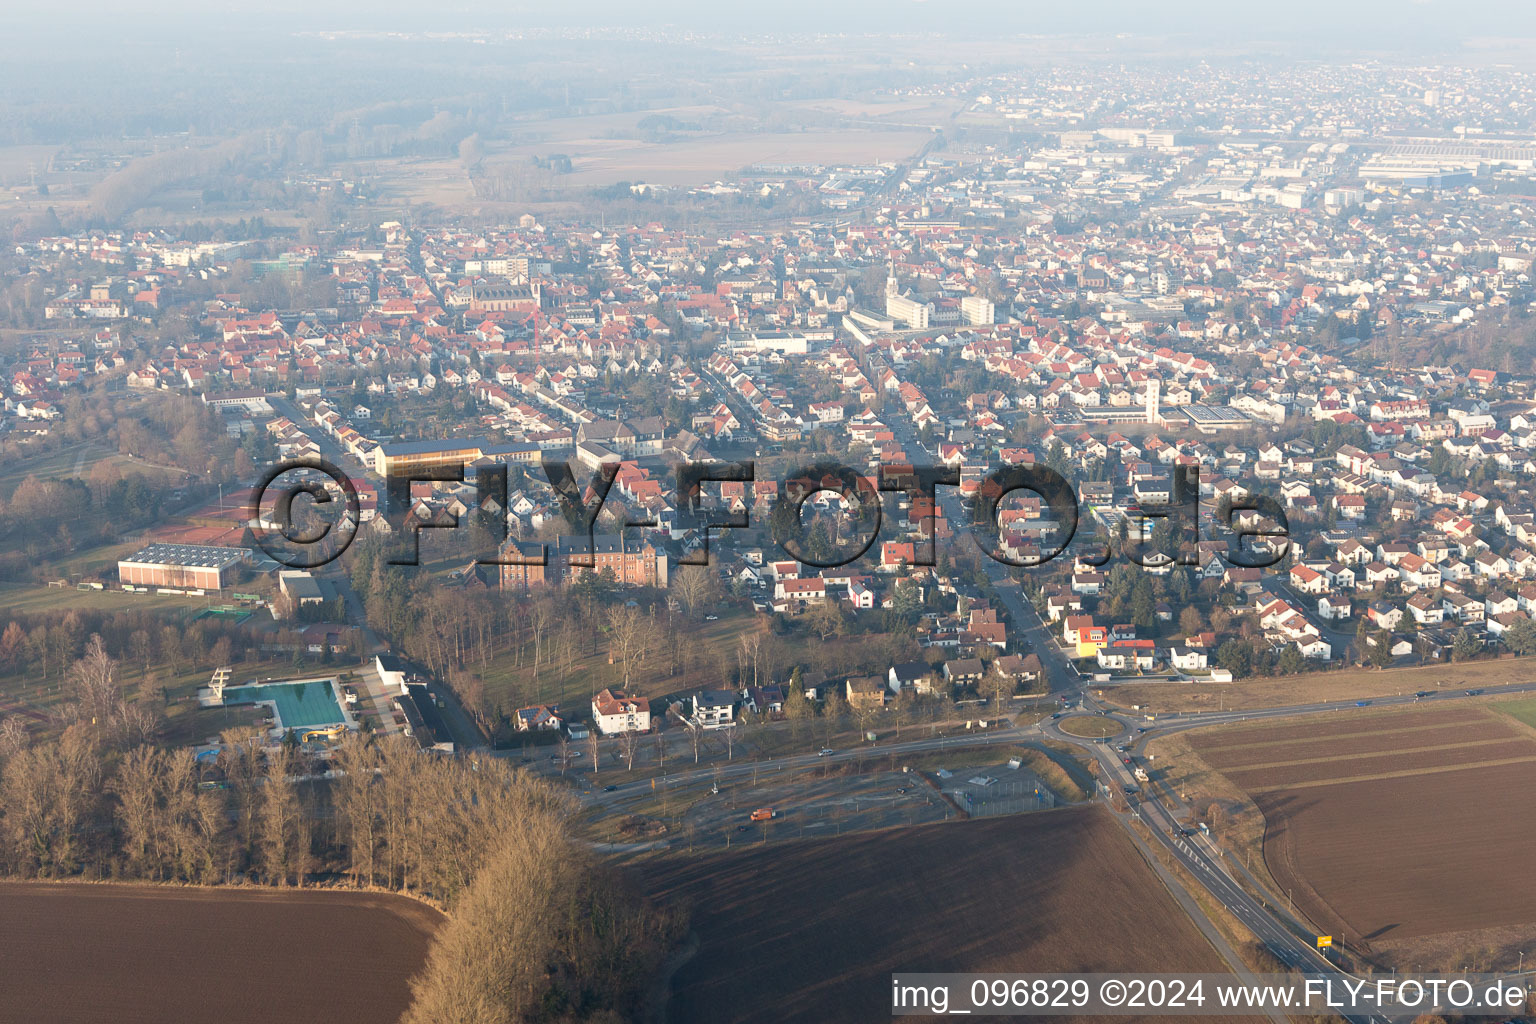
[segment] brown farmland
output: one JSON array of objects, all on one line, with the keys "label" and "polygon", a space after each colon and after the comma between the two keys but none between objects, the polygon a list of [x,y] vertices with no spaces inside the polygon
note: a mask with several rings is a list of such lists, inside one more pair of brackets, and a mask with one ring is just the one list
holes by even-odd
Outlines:
[{"label": "brown farmland", "polygon": [[1536,925],[1536,879],[1523,864],[1536,839],[1536,742],[1529,731],[1481,706],[1345,713],[1326,722],[1276,729],[1248,726],[1215,729],[1190,736],[1199,757],[1247,793],[1264,815],[1263,855],[1271,878],[1292,892],[1297,908],[1321,929],[1376,949],[1429,936]]},{"label": "brown farmland", "polygon": [[1188,919],[1122,831],[1100,807],[1083,807],[1023,816],[1008,816],[744,849],[702,858],[668,859],[653,878],[654,893],[690,907],[698,949],[674,974],[669,1019],[684,1024],[746,1024],[758,1022],[878,1022],[890,1020],[890,973],[897,971],[1053,971],[1162,970],[1223,971],[1230,969]]},{"label": "brown farmland", "polygon": [[332,1024],[389,1024],[399,1019],[409,1003],[408,979],[421,967],[441,914],[417,902],[389,895],[316,891],[277,891],[0,882],[0,1021],[33,1024],[147,1024],[171,1021],[217,1020],[225,1024],[261,1024],[278,1020],[323,1019]]}]

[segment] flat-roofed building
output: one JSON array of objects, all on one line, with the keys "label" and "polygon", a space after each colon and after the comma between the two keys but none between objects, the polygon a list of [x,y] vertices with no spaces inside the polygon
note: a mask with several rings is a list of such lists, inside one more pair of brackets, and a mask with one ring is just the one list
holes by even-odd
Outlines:
[{"label": "flat-roofed building", "polygon": [[221,590],[231,582],[234,570],[247,558],[246,550],[237,548],[161,543],[155,543],[118,561],[119,582],[126,585],[209,590]]},{"label": "flat-roofed building", "polygon": [[487,458],[499,462],[532,463],[538,461],[542,446],[531,442],[509,442],[491,441],[481,438],[461,438],[457,439],[384,442],[372,451],[374,471],[383,476],[406,475],[415,470],[466,464]]},{"label": "flat-roofed building", "polygon": [[419,469],[427,469],[451,465],[463,465],[481,457],[485,443],[477,439],[449,439],[388,442],[380,444],[374,452],[374,469],[382,476],[402,476]]}]

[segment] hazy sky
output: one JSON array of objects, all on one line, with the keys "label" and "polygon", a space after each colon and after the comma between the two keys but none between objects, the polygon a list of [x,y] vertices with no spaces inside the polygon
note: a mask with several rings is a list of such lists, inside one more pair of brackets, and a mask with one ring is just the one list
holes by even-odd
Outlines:
[{"label": "hazy sky", "polygon": [[464,0],[374,0],[364,3],[335,0],[257,0],[253,3],[224,0],[162,0],[150,9],[113,0],[58,0],[44,4],[18,4],[6,17],[10,30],[34,31],[54,27],[181,35],[188,29],[219,31],[277,27],[387,29],[507,28],[517,26],[617,26],[672,24],[703,30],[756,31],[919,31],[926,27],[989,33],[1114,33],[1204,35],[1215,37],[1312,38],[1333,48],[1355,39],[1365,49],[1378,49],[1382,40],[1428,41],[1471,36],[1536,36],[1536,3],[1508,0],[1299,0],[1265,4],[1242,0],[1101,0],[1077,4],[1020,0],[777,0],[769,5],[689,0],[563,0],[559,2]]}]

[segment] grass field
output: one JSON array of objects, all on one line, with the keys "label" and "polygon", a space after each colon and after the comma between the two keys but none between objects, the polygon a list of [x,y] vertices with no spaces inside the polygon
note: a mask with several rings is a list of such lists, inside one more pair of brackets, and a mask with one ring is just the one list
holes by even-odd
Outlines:
[{"label": "grass field", "polygon": [[[187,665],[175,674],[163,666],[146,676],[141,665],[122,663],[119,667],[119,678],[128,694],[149,702],[164,718],[159,734],[161,741],[170,745],[200,743],[226,729],[258,722],[263,715],[258,709],[237,707],[203,709],[195,701],[196,689],[207,685],[212,671],[207,665]],[[55,706],[71,697],[63,672],[55,671],[48,680],[33,674],[0,676],[0,710],[11,704],[24,710],[43,732],[62,728],[57,720],[46,721]],[[283,678],[297,675],[289,658],[240,662],[234,666],[236,683],[268,678]],[[169,698],[169,703],[162,704],[162,690]]]},{"label": "grass field", "polygon": [[531,157],[562,153],[571,157],[573,171],[554,180],[561,189],[607,185],[624,180],[662,185],[689,185],[705,183],[737,173],[752,164],[773,163],[838,165],[896,161],[913,155],[932,137],[929,131],[904,129],[866,131],[754,132],[728,132],[657,143],[637,140],[589,137],[522,145],[497,152],[492,162],[526,163]]},{"label": "grass field", "polygon": [[[587,704],[593,692],[624,685],[622,665],[609,663],[606,640],[599,639],[596,652],[573,662],[562,681],[559,668],[546,660],[537,674],[533,670],[531,645],[524,652],[522,666],[515,665],[512,656],[502,655],[482,674],[489,699],[518,707],[537,702],[574,706]],[[654,652],[646,661],[645,670],[632,675],[629,689],[638,695],[652,698],[670,693],[720,685],[722,674],[735,667],[734,652],[738,638],[748,631],[762,629],[766,620],[749,611],[736,607],[720,607],[718,621],[689,623],[683,641],[688,649],[683,671],[671,676],[661,670],[662,657]],[[671,638],[663,637],[660,642],[669,643]]]},{"label": "grass field", "polygon": [[740,850],[697,858],[669,856],[652,871],[652,889],[663,900],[691,907],[698,951],[675,973],[668,1019],[680,1023],[745,1024],[749,1022],[882,1022],[890,1019],[890,973],[897,971],[1107,971],[1116,969],[1218,971],[1227,969],[1103,808],[1083,807],[1027,815],[945,823]]},{"label": "grass field", "polygon": [[12,146],[0,146],[0,187],[16,184],[30,184],[35,175],[40,181],[44,178],[51,162],[60,147],[53,145],[16,145]]},{"label": "grass field", "polygon": [[216,598],[127,592],[113,589],[79,589],[74,586],[54,587],[43,585],[0,583],[0,609],[16,612],[68,611],[72,609],[110,611],[149,608],[171,612],[180,609],[190,615],[212,603],[219,603]]},{"label": "grass field", "polygon": [[1420,690],[1453,691],[1530,681],[1536,674],[1536,658],[1502,658],[1492,660],[1385,670],[1354,668],[1292,676],[1247,679],[1229,684],[1140,683],[1103,687],[1104,697],[1125,708],[1137,703],[1153,712],[1255,709],[1308,703],[1362,699],[1414,693]]},{"label": "grass field", "polygon": [[[1280,890],[1291,890],[1297,909],[1316,925],[1385,963],[1403,966],[1412,957],[1443,957],[1453,967],[1479,956],[1489,963],[1517,953],[1516,944],[1536,934],[1536,878],[1525,870],[1524,854],[1536,841],[1536,736],[1481,704],[1454,706],[1351,712],[1291,723],[1227,726],[1189,734],[1188,742],[1205,776],[1168,781],[1230,801],[1234,788],[1263,814],[1263,865]],[[1163,745],[1159,763],[1178,755]]]},{"label": "grass field", "polygon": [[143,475],[155,482],[178,483],[189,475],[185,471],[136,460],[95,442],[87,441],[65,446],[54,451],[20,460],[7,466],[0,476],[0,496],[9,497],[20,483],[30,475],[39,479],[86,478],[95,464],[104,462],[115,465],[124,476]]},{"label": "grass field", "polygon": [[[556,192],[630,181],[664,185],[700,185],[728,176],[756,163],[810,163],[832,165],[901,160],[917,152],[948,119],[953,104],[943,101],[848,100],[786,105],[792,117],[794,107],[850,121],[846,129],[774,131],[740,129],[727,110],[712,105],[545,119],[518,126],[511,143],[490,145],[485,160],[486,172],[495,176],[498,167],[528,167],[532,158],[561,154],[571,158],[572,171],[549,179]],[[372,177],[387,194],[440,205],[459,205],[477,201],[468,176],[459,161],[404,158],[369,162]],[[670,141],[650,142],[640,139],[639,121],[654,115],[669,115],[684,123],[700,125],[702,130],[680,132]]]},{"label": "grass field", "polygon": [[404,897],[355,892],[210,889],[119,885],[0,883],[0,963],[0,1020],[45,1024],[109,1021],[124,1024],[209,1020],[240,1024],[321,1017],[335,1024],[387,1024],[398,1019],[409,1003],[408,978],[424,963],[428,942],[443,918],[437,911]]},{"label": "grass field", "polygon": [[1059,720],[1057,724],[1062,731],[1074,736],[1093,739],[1103,739],[1118,735],[1124,730],[1120,723],[1108,717],[1096,715],[1071,715]]},{"label": "grass field", "polygon": [[1526,725],[1536,729],[1536,698],[1529,698],[1521,700],[1500,702],[1490,705],[1496,710],[1513,718]]}]

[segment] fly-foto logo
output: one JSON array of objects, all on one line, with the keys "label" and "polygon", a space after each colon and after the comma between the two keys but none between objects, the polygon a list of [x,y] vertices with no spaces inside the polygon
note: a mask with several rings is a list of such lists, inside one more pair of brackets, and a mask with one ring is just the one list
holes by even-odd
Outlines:
[{"label": "fly-foto logo", "polygon": [[[960,471],[946,466],[882,465],[871,475],[833,461],[806,464],[779,480],[767,517],[771,539],[791,558],[817,568],[836,568],[861,559],[881,535],[884,494],[902,493],[916,513],[921,541],[913,544],[912,566],[937,565],[937,531],[930,526],[941,513],[941,501],[959,501]],[[1049,466],[1004,464],[984,476],[959,506],[977,548],[995,561],[1017,568],[1041,567],[1066,552],[1079,532],[1080,506],[1070,482]],[[254,488],[250,516],[255,543],[276,560],[293,568],[316,568],[340,557],[356,534],[359,508],[357,488],[343,472],[322,461],[274,466]],[[710,531],[753,529],[751,512],[704,499],[704,484],[756,483],[756,465],[751,462],[683,462],[675,468],[675,511],[666,518],[626,519],[622,526],[663,531],[686,548],[678,564],[708,565]],[[1123,514],[1129,527],[1120,554],[1145,568],[1196,564],[1194,541],[1200,540],[1199,466],[1180,466],[1173,474],[1169,503],[1138,507]],[[564,461],[544,460],[540,467],[572,536],[585,540],[572,545],[571,566],[592,568],[595,527],[620,469],[615,463],[600,464],[584,484],[578,484],[577,467]],[[1242,496],[1226,506],[1227,562],[1242,568],[1267,568],[1280,562],[1289,551],[1289,522],[1281,505],[1270,496]],[[389,565],[418,565],[420,529],[458,529],[461,517],[451,512],[433,521],[414,516],[413,483],[465,483],[464,465],[452,464],[393,474],[387,477],[385,519],[400,544]],[[821,493],[835,496],[852,522],[850,538],[830,551],[813,543],[803,512],[805,504]],[[1045,513],[1031,531],[1051,545],[1022,553],[1006,542],[1005,501],[1021,493],[1035,496]],[[477,557],[479,565],[546,565],[547,545],[509,543],[505,513],[485,518],[496,550]],[[509,471],[505,463],[476,467],[475,507],[507,509]],[[1176,552],[1148,551],[1140,538],[1158,521],[1167,521]],[[1076,556],[1084,565],[1103,566],[1113,557],[1108,544],[1096,543]]]}]

